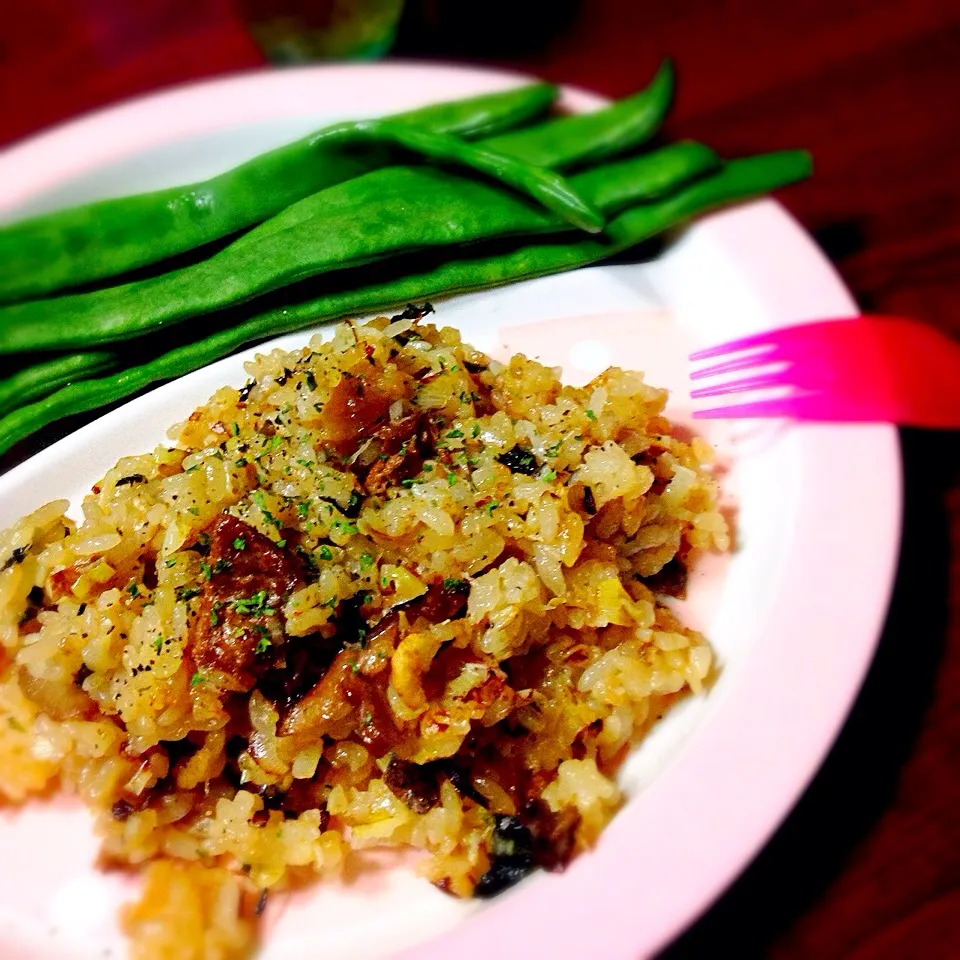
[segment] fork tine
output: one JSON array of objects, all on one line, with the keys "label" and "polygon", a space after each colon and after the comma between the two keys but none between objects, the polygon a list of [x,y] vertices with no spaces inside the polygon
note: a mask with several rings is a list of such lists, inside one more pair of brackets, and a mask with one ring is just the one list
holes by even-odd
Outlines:
[{"label": "fork tine", "polygon": [[781,385],[785,382],[781,373],[769,373],[749,377],[745,377],[730,381],[691,390],[690,396],[695,399],[724,395],[754,389],[761,389]]},{"label": "fork tine", "polygon": [[780,351],[784,346],[815,343],[824,329],[829,329],[832,334],[839,332],[835,325],[839,323],[850,326],[864,323],[864,317],[851,317],[812,322],[794,323],[760,332],[695,351],[688,356],[691,361],[704,360],[757,347],[768,347],[773,351]]},{"label": "fork tine", "polygon": [[774,399],[748,402],[693,411],[693,419],[736,418],[765,418],[790,417],[801,412],[801,406],[797,401],[802,398],[792,397],[785,397]]},{"label": "fork tine", "polygon": [[728,341],[692,352],[689,356],[690,361],[698,361],[712,358],[756,347],[767,346],[775,346],[776,341],[771,336],[776,334],[777,330],[769,330],[741,338]]},{"label": "fork tine", "polygon": [[827,423],[840,422],[889,422],[893,419],[887,411],[879,409],[873,399],[850,396],[837,396],[826,393],[815,392],[807,394],[793,394],[786,396],[694,411],[694,419],[727,418],[786,418]]},{"label": "fork tine", "polygon": [[774,351],[763,351],[758,353],[752,353],[737,357],[690,372],[690,379],[697,380],[759,366],[777,359]]}]

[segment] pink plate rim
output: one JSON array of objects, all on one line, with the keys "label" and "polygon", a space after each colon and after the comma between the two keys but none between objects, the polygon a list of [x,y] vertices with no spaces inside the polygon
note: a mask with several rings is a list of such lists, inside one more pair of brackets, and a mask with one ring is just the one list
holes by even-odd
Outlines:
[{"label": "pink plate rim", "polygon": [[[795,538],[783,580],[799,586],[774,598],[778,621],[796,626],[757,645],[709,716],[638,802],[615,817],[595,851],[576,859],[560,880],[525,884],[441,936],[403,952],[404,960],[486,960],[492,955],[511,956],[535,942],[537,955],[634,960],[664,946],[717,898],[769,838],[809,783],[836,737],[865,676],[883,625],[896,567],[902,514],[902,478],[896,429],[888,426],[801,426],[803,499],[794,521]],[[527,78],[495,71],[433,64],[390,63],[374,65],[342,65],[253,72],[176,88],[99,111],[22,141],[0,155],[0,210],[30,199],[56,184],[148,146],[216,129],[315,112],[311,86],[341,80],[371,99],[376,85],[402,83],[449,98],[511,86]],[[805,232],[774,201],[765,201],[705,219],[694,228],[698,237],[720,249],[758,294],[772,327],[797,320],[797,292],[802,288],[828,316],[851,315],[857,307],[837,274]],[[604,101],[594,95],[566,89],[563,102],[573,109],[591,109]],[[676,821],[681,809],[683,832],[663,828]]]}]

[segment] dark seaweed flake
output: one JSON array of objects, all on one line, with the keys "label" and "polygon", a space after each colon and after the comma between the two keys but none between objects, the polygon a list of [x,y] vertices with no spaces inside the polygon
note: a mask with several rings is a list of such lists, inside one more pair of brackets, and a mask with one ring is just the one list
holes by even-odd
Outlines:
[{"label": "dark seaweed flake", "polygon": [[73,682],[75,686],[82,687],[83,683],[93,672],[86,664],[81,664],[74,677]]},{"label": "dark seaweed flake", "polygon": [[22,563],[25,559],[29,552],[29,545],[15,548],[1,569],[4,571],[15,565]]},{"label": "dark seaweed flake", "polygon": [[255,914],[259,917],[264,912],[268,897],[268,889],[262,889],[255,908]]},{"label": "dark seaweed flake", "polygon": [[474,891],[475,896],[482,899],[489,898],[516,884],[534,869],[534,840],[530,829],[517,817],[497,814],[495,818],[495,825],[490,848],[491,866],[478,882]]},{"label": "dark seaweed flake", "polygon": [[428,301],[419,307],[409,302],[402,312],[391,317],[391,322],[396,322],[402,320],[418,320],[426,316],[435,312],[432,304]]},{"label": "dark seaweed flake", "polygon": [[331,505],[346,519],[355,519],[359,516],[363,503],[363,497],[356,491],[351,491],[347,505],[344,507],[335,499],[331,497],[321,496],[317,496],[316,499]]},{"label": "dark seaweed flake", "polygon": [[534,476],[539,472],[540,464],[532,452],[517,445],[496,457],[498,462],[508,467],[512,473],[518,473],[530,476]]}]

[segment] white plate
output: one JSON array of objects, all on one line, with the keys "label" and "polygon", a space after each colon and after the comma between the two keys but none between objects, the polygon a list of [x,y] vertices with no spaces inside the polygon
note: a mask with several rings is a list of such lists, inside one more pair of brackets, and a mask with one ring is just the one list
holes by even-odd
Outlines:
[{"label": "white plate", "polygon": [[[665,719],[625,766],[629,800],[592,853],[575,861],[564,875],[536,876],[483,909],[448,899],[401,867],[387,867],[348,887],[323,884],[287,903],[274,903],[263,955],[269,958],[375,958],[403,951],[416,958],[517,956],[522,944],[536,943],[536,955],[634,960],[660,948],[710,903],[751,859],[803,791],[836,735],[869,664],[885,613],[896,558],[900,524],[900,466],[895,430],[879,426],[764,426],[717,430],[714,435],[733,467],[725,485],[738,499],[739,550],[727,566],[709,565],[693,580],[691,614],[703,623],[723,663],[719,681],[707,697],[687,701]],[[609,357],[676,391],[670,412],[682,419],[688,411],[683,360],[689,348],[811,317],[851,315],[856,305],[812,242],[775,201],[762,201],[701,220],[652,264],[589,269],[444,302],[438,316],[483,349],[521,348],[587,376]],[[176,90],[101,112],[29,140],[0,158],[0,217],[7,219],[85,200],[170,185],[209,175],[335,119],[385,113],[516,84],[516,77],[448,66],[385,65],[318,68],[248,75]],[[123,953],[114,913],[130,882],[93,869],[96,846],[85,812],[68,803],[34,804],[0,817],[0,845],[6,861],[31,867],[0,873],[0,940],[5,958],[98,958]],[[0,526],[48,500],[68,496],[77,506],[83,494],[119,457],[163,442],[165,430],[224,383],[241,383],[247,352],[155,390],[71,435],[0,478]],[[574,110],[597,107],[597,98],[569,91],[565,101]],[[277,340],[282,347],[300,344],[310,335],[306,331]]]}]

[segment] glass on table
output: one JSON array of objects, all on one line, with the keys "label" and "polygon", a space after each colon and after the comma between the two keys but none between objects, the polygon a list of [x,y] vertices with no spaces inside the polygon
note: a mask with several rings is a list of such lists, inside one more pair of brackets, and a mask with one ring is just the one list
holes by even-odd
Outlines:
[{"label": "glass on table", "polygon": [[270,60],[279,63],[290,63],[321,59],[375,59],[387,53],[393,44],[405,0],[233,0],[257,43]]}]

